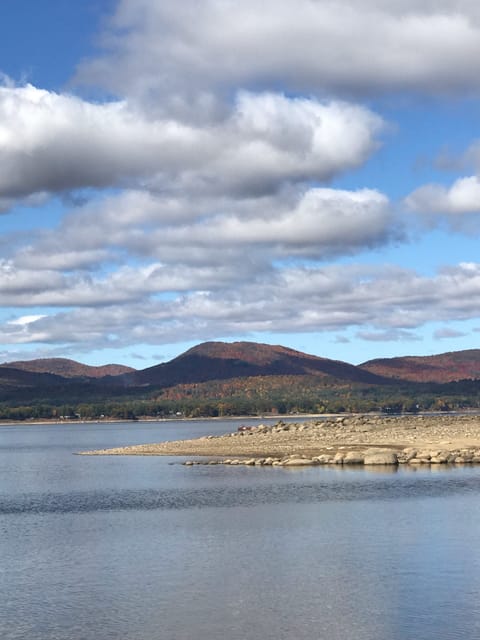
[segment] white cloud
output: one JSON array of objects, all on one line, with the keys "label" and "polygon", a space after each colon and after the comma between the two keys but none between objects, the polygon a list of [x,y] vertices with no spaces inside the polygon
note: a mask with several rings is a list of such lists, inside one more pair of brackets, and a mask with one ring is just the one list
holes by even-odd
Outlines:
[{"label": "white cloud", "polygon": [[88,186],[109,186],[124,178],[141,175],[165,168],[165,162],[170,169],[177,166],[180,158],[192,152],[192,146],[201,147],[201,133],[171,121],[150,122],[130,109],[126,102],[113,102],[102,104],[89,103],[75,97],[46,91],[28,85],[24,87],[0,87],[0,158],[2,162],[2,172],[0,178],[0,196],[8,198],[46,191],[59,191]]},{"label": "white cloud", "polygon": [[22,316],[13,320],[9,321],[8,324],[16,326],[22,326],[30,324],[39,320],[45,317],[46,317],[44,313],[39,315],[30,315]]},{"label": "white cloud", "polygon": [[141,343],[156,344],[211,339],[223,335],[242,335],[265,330],[275,333],[343,331],[348,328],[358,328],[358,337],[368,340],[394,341],[415,339],[415,330],[433,321],[450,322],[477,318],[480,301],[480,264],[451,266],[432,277],[423,277],[412,271],[386,265],[381,270],[377,266],[345,265],[303,268],[293,267],[259,275],[254,284],[250,281],[215,291],[186,292],[164,300],[144,295],[142,300],[131,300],[129,305],[112,304],[94,308],[89,306],[56,313],[22,324],[7,322],[0,326],[0,340],[6,344],[24,344],[30,342],[80,344],[84,347],[125,346]]},{"label": "white cloud", "polygon": [[[245,248],[262,247],[277,256],[300,255],[321,259],[336,254],[344,255],[370,247],[386,244],[395,236],[395,227],[387,198],[378,192],[366,189],[355,192],[329,189],[312,189],[301,195],[297,202],[288,208],[279,204],[277,209],[268,214],[260,208],[256,216],[243,217],[236,215],[213,216],[209,219],[194,223],[165,229],[158,233],[169,246],[194,247],[198,244],[206,246],[229,246],[243,252]],[[155,235],[148,240],[155,243]]]},{"label": "white cloud", "polygon": [[[120,0],[104,36],[105,55],[82,64],[77,79],[95,84],[118,98],[99,103],[26,85],[20,88],[6,78],[0,88],[0,213],[20,203],[33,206],[56,194],[92,187],[93,200],[70,210],[56,226],[3,236],[0,269],[0,307],[14,307],[19,317],[0,324],[0,340],[8,344],[77,344],[82,349],[201,340],[257,332],[338,332],[337,342],[347,340],[341,334],[352,327],[365,341],[415,340],[415,330],[431,321],[475,318],[480,304],[480,264],[462,263],[429,277],[395,266],[327,265],[329,259],[350,256],[403,240],[402,228],[388,197],[375,188],[330,189],[332,180],[363,165],[378,148],[386,123],[369,108],[352,102],[352,97],[394,91],[463,94],[480,90],[480,7],[470,0],[347,0],[231,0],[161,0]],[[473,176],[459,179],[451,187],[425,184],[405,199],[410,210],[464,228],[480,210],[480,180]],[[463,159],[478,164],[474,144]]]},{"label": "white cloud", "polygon": [[480,11],[477,3],[470,0],[413,1],[383,0],[275,0],[231,2],[185,0],[181,3],[170,0],[121,0],[102,38],[106,54],[81,64],[78,75],[79,81],[102,86],[118,94],[134,96],[152,109],[173,112],[189,119],[217,115],[234,86],[253,90],[259,86],[273,89],[279,86],[290,92],[323,95],[327,91],[347,93],[407,90],[431,92],[477,91],[480,87]]},{"label": "white cloud", "polygon": [[[12,247],[10,266],[19,272],[35,270],[34,281],[39,279],[42,270],[61,272],[92,271],[106,264],[113,280],[119,265],[133,257],[156,271],[149,278],[151,292],[154,282],[158,290],[196,288],[195,283],[202,283],[201,289],[221,287],[269,270],[272,261],[293,256],[325,260],[329,257],[357,253],[373,247],[384,246],[401,237],[401,230],[386,196],[374,190],[364,189],[353,191],[320,188],[306,189],[301,184],[267,196],[242,198],[202,196],[192,201],[190,194],[168,193],[125,192],[78,208],[63,218],[58,228],[31,234],[26,244]],[[129,280],[125,268],[116,280]],[[142,291],[143,275],[133,288]],[[85,279],[87,273],[79,273],[78,278]]]},{"label": "white cloud", "polygon": [[174,119],[150,119],[125,101],[92,104],[75,97],[40,90],[29,85],[20,88],[0,87],[0,158],[2,165],[0,180],[0,206],[6,207],[15,198],[46,192],[58,192],[84,187],[107,187],[148,179],[159,189],[178,181],[184,190],[216,193],[225,191],[239,194],[272,192],[284,183],[311,180],[327,180],[364,162],[377,146],[376,137],[382,126],[382,120],[366,108],[341,102],[319,102],[312,99],[291,99],[279,94],[240,93],[226,119],[206,127],[182,124]]},{"label": "white cloud", "polygon": [[449,189],[439,184],[431,184],[420,187],[407,197],[406,202],[407,207],[414,211],[421,213],[434,214],[445,214],[455,216],[471,213],[476,213],[480,211],[480,180],[476,175],[457,179]]}]

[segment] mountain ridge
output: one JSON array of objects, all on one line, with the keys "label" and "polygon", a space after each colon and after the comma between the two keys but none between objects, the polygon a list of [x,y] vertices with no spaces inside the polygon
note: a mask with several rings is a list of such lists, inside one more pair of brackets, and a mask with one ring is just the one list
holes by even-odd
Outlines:
[{"label": "mountain ridge", "polygon": [[5,368],[26,371],[33,373],[46,373],[66,378],[86,377],[89,378],[101,378],[107,376],[115,376],[124,374],[136,370],[133,368],[125,365],[115,364],[110,364],[97,366],[84,364],[71,359],[58,357],[59,358],[43,358],[30,360],[6,362],[0,365],[0,370]]},{"label": "mountain ridge", "polygon": [[204,382],[209,380],[272,375],[316,375],[329,376],[349,381],[370,384],[382,384],[390,381],[373,373],[344,362],[303,353],[283,346],[251,342],[238,342],[228,343],[211,341],[199,344],[168,362],[120,376],[130,385],[168,386],[180,383]]},{"label": "mountain ridge", "polygon": [[246,377],[291,376],[312,376],[328,378],[332,384],[345,382],[372,385],[388,385],[398,382],[445,383],[461,380],[480,380],[480,349],[449,352],[431,356],[405,356],[370,360],[358,365],[304,353],[284,346],[244,341],[232,342],[209,341],[194,346],[170,361],[139,370],[121,365],[90,366],[64,358],[52,358],[10,362],[0,364],[0,387],[9,390],[18,389],[56,387],[68,388],[76,384],[82,384],[84,389],[90,389],[97,394],[117,389],[116,393],[121,394],[123,389],[162,389],[181,384],[190,384]]},{"label": "mountain ridge", "polygon": [[480,349],[471,349],[426,356],[403,356],[388,358],[379,358],[367,361],[357,366],[378,375],[411,382],[428,382],[445,383],[463,380],[473,380],[480,379]]}]

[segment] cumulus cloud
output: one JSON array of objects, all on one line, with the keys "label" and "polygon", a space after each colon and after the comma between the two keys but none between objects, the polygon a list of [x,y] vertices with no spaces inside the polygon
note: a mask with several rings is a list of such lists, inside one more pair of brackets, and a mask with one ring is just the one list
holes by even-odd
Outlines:
[{"label": "cumulus cloud", "polygon": [[457,179],[450,188],[435,184],[431,184],[420,187],[407,197],[406,202],[407,207],[417,212],[431,214],[438,214],[459,215],[469,213],[476,213],[480,211],[480,180],[476,175]]},{"label": "cumulus cloud", "polygon": [[328,91],[347,93],[410,90],[424,92],[477,91],[480,87],[480,11],[477,3],[467,0],[449,0],[418,2],[363,0],[353,3],[349,0],[277,0],[230,2],[184,0],[181,4],[170,0],[121,0],[103,35],[104,54],[83,63],[78,70],[78,81],[102,86],[118,94],[134,96],[152,109],[180,113],[187,119],[210,118],[220,110],[235,86],[255,90],[258,86],[274,88],[282,85],[287,91],[321,95]]},{"label": "cumulus cloud", "polygon": [[[112,279],[128,281],[130,272],[126,267],[115,276],[120,264],[129,259],[141,260],[149,274],[150,288],[182,290],[201,282],[201,289],[217,288],[244,278],[251,279],[255,273],[269,271],[273,260],[295,258],[324,259],[334,256],[350,255],[372,248],[388,245],[402,237],[401,227],[386,196],[375,190],[363,189],[352,191],[324,188],[305,189],[302,184],[270,195],[244,198],[204,196],[192,201],[190,193],[154,193],[127,191],[78,208],[63,218],[58,228],[32,233],[24,245],[12,247],[9,265],[21,271],[42,270],[59,272],[92,271],[107,267]],[[144,279],[140,277],[139,290]]]},{"label": "cumulus cloud", "polygon": [[[2,174],[0,178],[0,197],[24,196],[31,193],[60,191],[87,186],[112,186],[123,177],[137,176],[168,168],[173,169],[190,156],[190,164],[199,162],[202,144],[202,132],[171,121],[151,122],[136,113],[123,101],[100,104],[89,103],[78,98],[46,91],[28,85],[24,87],[0,87],[0,157],[2,161]],[[191,152],[197,146],[197,155]]]},{"label": "cumulus cloud", "polygon": [[[271,257],[303,256],[322,259],[334,255],[347,255],[367,248],[386,244],[399,235],[388,199],[377,191],[365,189],[357,191],[348,191],[317,188],[300,194],[294,202],[277,199],[275,209],[265,210],[260,203],[256,212],[249,208],[248,215],[242,215],[241,209],[234,214],[205,216],[188,224],[166,226],[156,231],[136,235],[133,241],[137,250],[156,251],[166,260],[173,259],[181,260],[179,249],[195,255],[199,247],[205,249],[204,258],[210,260],[211,250],[238,252],[243,257],[247,247],[251,253],[262,249]],[[159,249],[160,240],[165,244]]]},{"label": "cumulus cloud", "polygon": [[151,119],[125,101],[94,104],[75,97],[46,91],[28,85],[22,88],[0,87],[0,158],[2,165],[0,180],[0,204],[4,209],[16,198],[47,192],[59,192],[84,187],[102,187],[124,185],[130,182],[148,179],[161,188],[176,180],[196,191],[202,187],[209,192],[233,191],[243,194],[273,191],[284,182],[329,179],[364,162],[377,145],[377,135],[383,125],[381,119],[365,107],[339,102],[320,102],[312,99],[290,98],[277,94],[239,94],[227,118],[208,127],[183,124],[172,118]]}]

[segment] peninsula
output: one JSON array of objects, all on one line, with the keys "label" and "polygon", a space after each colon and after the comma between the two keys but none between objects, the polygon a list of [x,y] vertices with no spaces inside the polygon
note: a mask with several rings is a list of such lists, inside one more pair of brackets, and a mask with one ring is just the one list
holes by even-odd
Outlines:
[{"label": "peninsula", "polygon": [[480,463],[480,415],[455,415],[447,414],[426,416],[373,416],[357,415],[336,417],[299,423],[288,423],[280,421],[273,425],[262,425],[243,428],[237,431],[218,436],[205,436],[197,439],[166,442],[84,452],[84,455],[138,455],[191,456],[196,459],[184,461],[184,464],[232,464],[288,466],[302,466],[322,464],[359,464],[363,465],[406,464],[463,464]]}]

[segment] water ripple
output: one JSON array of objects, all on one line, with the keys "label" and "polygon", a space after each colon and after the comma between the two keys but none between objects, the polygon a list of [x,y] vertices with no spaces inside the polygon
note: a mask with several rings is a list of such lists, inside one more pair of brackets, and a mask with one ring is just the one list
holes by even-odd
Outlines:
[{"label": "water ripple", "polygon": [[81,491],[62,493],[26,493],[0,497],[0,514],[83,513],[106,511],[211,508],[248,507],[269,504],[300,503],[312,503],[334,501],[377,500],[393,500],[443,497],[461,493],[480,493],[480,475],[456,477],[452,476],[412,478],[366,481],[351,481],[254,485],[239,487],[232,486],[198,489],[140,489]]}]

